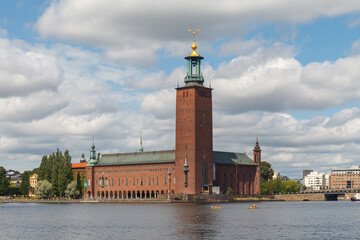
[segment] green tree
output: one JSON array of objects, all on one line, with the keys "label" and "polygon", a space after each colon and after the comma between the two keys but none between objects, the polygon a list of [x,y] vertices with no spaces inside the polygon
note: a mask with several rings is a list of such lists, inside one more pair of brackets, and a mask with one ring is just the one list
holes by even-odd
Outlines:
[{"label": "green tree", "polygon": [[77,173],[76,182],[76,188],[79,192],[79,198],[83,197],[82,196],[83,191],[82,190],[82,180],[80,176],[80,173]]},{"label": "green tree", "polygon": [[[266,179],[266,181],[270,179],[270,165],[269,163],[265,161],[261,161],[261,176],[265,181]],[[271,168],[271,176],[273,176],[274,172]]]},{"label": "green tree", "polygon": [[52,196],[52,185],[46,180],[42,180],[44,181],[38,181],[37,186],[36,186],[34,191],[35,195],[41,198],[48,198]]},{"label": "green tree", "polygon": [[58,148],[56,156],[54,153],[52,164],[51,179],[50,184],[51,182],[52,188],[52,193],[57,196],[59,196],[58,187],[58,172],[60,163],[56,160],[59,158],[58,153],[59,153],[59,149]]},{"label": "green tree", "polygon": [[226,193],[229,197],[230,200],[233,200],[233,189],[229,186],[226,192]]},{"label": "green tree", "polygon": [[20,185],[20,191],[22,195],[28,195],[30,188],[30,183],[29,179],[33,172],[31,171],[25,171],[22,175],[22,181]]},{"label": "green tree", "polygon": [[280,193],[285,192],[285,190],[283,182],[280,178],[276,178],[278,179],[274,179],[272,182],[272,193]]},{"label": "green tree", "polygon": [[262,177],[261,179],[261,193],[264,194],[269,194],[270,192],[270,181],[264,180]]},{"label": "green tree", "polygon": [[60,153],[58,160],[58,161],[60,164],[58,170],[58,192],[60,196],[63,196],[67,187],[67,186],[72,180],[73,176],[72,172],[71,157],[69,154],[68,150],[66,150],[63,155]]},{"label": "green tree", "polygon": [[0,167],[0,196],[8,195],[9,193],[9,184],[10,186],[8,179],[6,177],[6,172],[5,167],[4,169],[1,165]]},{"label": "green tree", "polygon": [[48,159],[47,156],[43,156],[41,162],[40,166],[38,170],[38,180],[48,180],[50,179],[47,179],[46,168]]},{"label": "green tree", "polygon": [[8,195],[17,195],[15,196],[21,195],[20,188],[19,186],[15,186],[14,184],[10,184],[8,190]]},{"label": "green tree", "polygon": [[77,188],[77,183],[76,181],[72,181],[72,182],[68,184],[66,189],[65,191],[65,195],[68,197],[74,198],[78,198],[80,194],[80,192]]},{"label": "green tree", "polygon": [[58,148],[57,151],[52,153],[48,156],[43,156],[40,166],[38,170],[39,176],[39,180],[45,180],[49,181],[52,185],[53,194],[60,196],[64,196],[67,186],[73,179],[71,157],[68,150],[65,150],[64,155]]}]

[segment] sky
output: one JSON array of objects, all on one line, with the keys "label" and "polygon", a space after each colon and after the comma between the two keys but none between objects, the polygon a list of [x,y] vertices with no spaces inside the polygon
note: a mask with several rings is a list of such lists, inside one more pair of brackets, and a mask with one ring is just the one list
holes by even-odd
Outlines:
[{"label": "sky", "polygon": [[260,0],[201,0],[197,1],[95,0],[16,0],[0,2],[0,166],[19,171],[30,170],[39,166],[43,155],[49,155],[57,149],[70,151],[74,163],[78,162],[82,152],[88,158],[93,135],[97,151],[102,153],[137,152],[142,131],[144,151],[173,150],[175,143],[175,107],[176,85],[182,86],[186,72],[186,56],[191,53],[192,35],[187,29],[200,29],[196,36],[197,50],[203,57],[202,70],[206,85],[213,88],[213,118],[214,150],[245,152],[251,157],[257,136],[262,150],[262,160],[270,162],[276,172],[294,179],[302,178],[302,170],[307,169],[328,173],[333,169],[360,165],[360,0],[320,0],[314,1],[274,0],[270,1]]}]

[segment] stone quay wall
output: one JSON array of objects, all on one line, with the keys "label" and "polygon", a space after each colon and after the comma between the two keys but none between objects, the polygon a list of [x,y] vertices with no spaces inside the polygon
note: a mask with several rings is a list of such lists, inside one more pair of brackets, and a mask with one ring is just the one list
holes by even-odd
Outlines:
[{"label": "stone quay wall", "polygon": [[228,195],[224,194],[174,194],[172,195],[171,196],[171,201],[174,202],[195,202],[202,203],[200,202],[206,203],[225,202],[229,202],[229,199]]},{"label": "stone quay wall", "polygon": [[293,201],[325,201],[325,197],[324,193],[300,193],[298,194],[277,194],[272,197],[276,200]]}]

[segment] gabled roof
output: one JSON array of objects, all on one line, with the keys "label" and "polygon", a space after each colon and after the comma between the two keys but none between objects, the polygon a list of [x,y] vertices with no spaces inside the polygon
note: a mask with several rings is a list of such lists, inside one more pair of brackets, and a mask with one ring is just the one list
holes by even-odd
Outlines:
[{"label": "gabled roof", "polygon": [[82,163],[72,163],[72,169],[74,169],[85,168],[87,164],[86,162]]},{"label": "gabled roof", "polygon": [[[168,151],[164,151],[142,152],[126,153],[110,154],[103,154],[98,160],[97,166],[118,165],[141,164],[171,163],[175,163],[175,150],[170,150]],[[223,152],[217,151],[213,151],[213,159],[214,163],[223,164],[228,164],[251,165],[255,165],[252,159],[249,158],[245,153]]]},{"label": "gabled roof", "polygon": [[38,174],[36,172],[32,174],[29,178],[31,178],[36,176],[37,178]]},{"label": "gabled roof", "polygon": [[223,164],[230,164],[249,165],[255,165],[252,159],[247,156],[246,153],[225,152],[216,151],[214,151],[213,154],[213,159],[214,163]]},{"label": "gabled roof", "polygon": [[175,162],[175,152],[174,150],[170,150],[168,151],[164,151],[142,152],[127,153],[111,154],[104,154],[100,157],[96,166],[111,165],[118,165],[141,164],[145,164],[164,163],[168,163]]}]

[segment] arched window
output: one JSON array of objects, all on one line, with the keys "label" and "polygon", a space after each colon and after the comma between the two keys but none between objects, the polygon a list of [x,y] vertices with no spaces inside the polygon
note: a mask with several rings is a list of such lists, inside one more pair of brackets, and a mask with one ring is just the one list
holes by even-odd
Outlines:
[{"label": "arched window", "polygon": [[166,187],[167,182],[166,181],[166,175],[164,178],[164,184]]}]

